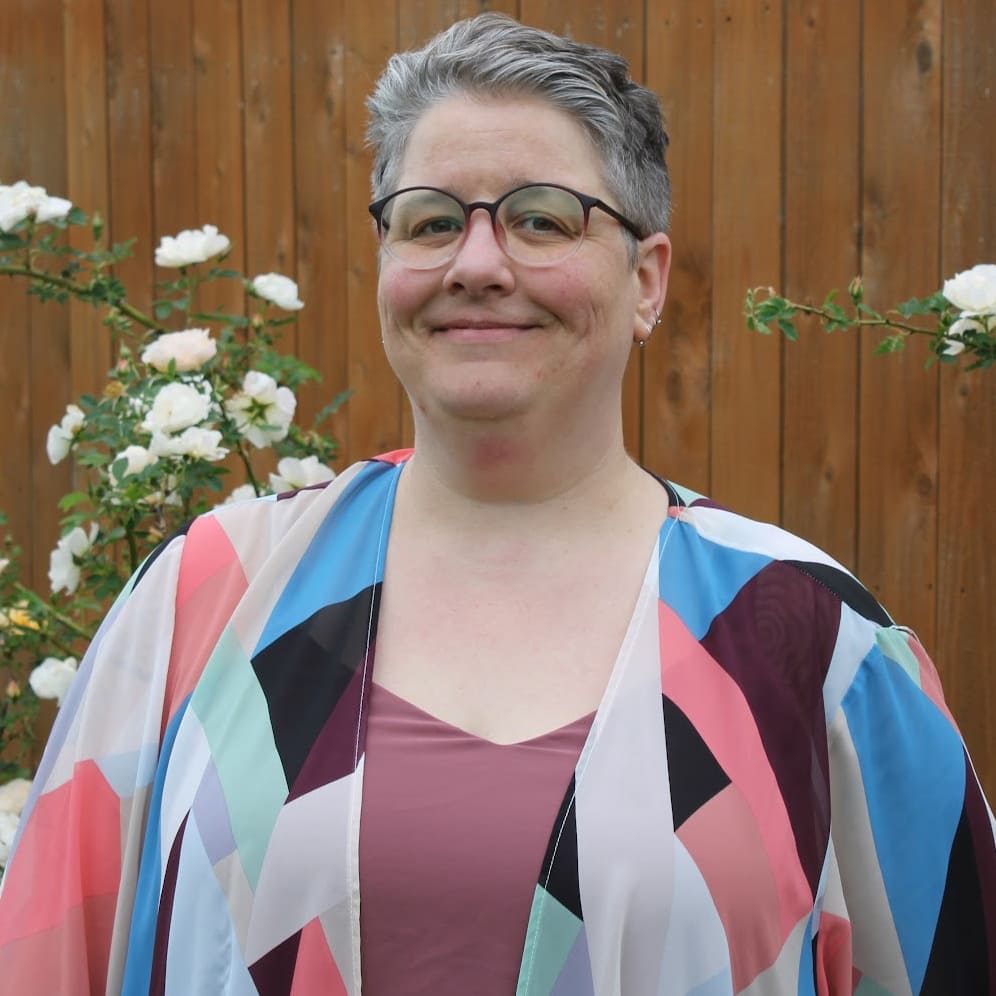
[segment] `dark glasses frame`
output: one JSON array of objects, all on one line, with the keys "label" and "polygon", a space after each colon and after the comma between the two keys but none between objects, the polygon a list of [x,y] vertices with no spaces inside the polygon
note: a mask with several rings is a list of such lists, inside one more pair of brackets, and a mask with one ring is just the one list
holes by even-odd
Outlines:
[{"label": "dark glasses frame", "polygon": [[501,205],[506,199],[523,190],[535,187],[554,188],[573,195],[582,206],[584,225],[579,245],[587,234],[591,209],[597,208],[612,217],[638,240],[642,240],[644,236],[637,225],[615,209],[600,199],[583,193],[561,184],[549,182],[533,182],[518,186],[508,191],[494,201],[482,201],[466,202],[448,190],[428,185],[418,185],[400,189],[369,204],[368,209],[375,221],[380,242],[384,244],[383,212],[390,201],[402,194],[413,191],[424,190],[442,194],[450,198],[464,210],[465,227],[460,239],[455,243],[454,256],[458,250],[469,228],[472,213],[481,208],[489,214],[493,231],[499,242],[497,213]]}]

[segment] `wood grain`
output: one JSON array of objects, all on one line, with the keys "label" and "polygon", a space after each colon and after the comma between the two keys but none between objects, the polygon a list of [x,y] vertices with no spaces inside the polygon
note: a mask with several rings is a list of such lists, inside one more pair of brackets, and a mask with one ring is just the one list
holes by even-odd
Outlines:
[{"label": "wood grain", "polygon": [[[890,303],[931,293],[938,285],[939,212],[936,200],[940,176],[940,3],[912,0],[884,5],[864,4],[863,195],[862,265],[869,303]],[[864,582],[898,620],[914,628],[929,650],[935,645],[938,470],[937,369],[924,370],[926,352],[918,341],[888,360],[872,355],[875,339],[865,339],[861,353],[858,572]],[[909,135],[917,135],[916,154],[910,154]]]},{"label": "wood grain", "polygon": [[[937,599],[938,611],[936,659],[950,705],[959,722],[990,800],[996,796],[996,673],[992,654],[996,641],[996,615],[992,607],[996,578],[996,516],[993,512],[994,458],[996,451],[996,396],[991,379],[993,371],[965,374],[944,368],[940,374],[940,437],[939,454]],[[996,62],[996,7],[987,0],[962,0],[944,5],[943,104],[941,219],[941,272],[946,278],[977,263],[996,261],[996,183],[993,172],[996,152],[996,97],[992,84],[992,67]]]},{"label": "wood grain", "polygon": [[[793,136],[785,157],[785,290],[792,298],[820,304],[827,289],[838,288],[840,303],[850,306],[845,289],[860,267],[857,240],[860,220],[860,46],[855,43],[854,26],[860,19],[860,0],[797,0],[788,5],[786,32],[786,134]],[[784,348],[784,378],[782,524],[822,547],[852,569],[856,563],[857,490],[858,335],[826,335],[817,320],[799,318],[800,341]]]},{"label": "wood grain", "polygon": [[781,418],[781,366],[778,340],[745,334],[742,312],[743,290],[749,286],[781,283],[782,113],[782,5],[748,0],[720,0],[716,6],[715,81],[713,164],[713,324],[711,462],[711,492],[716,499],[756,518],[777,522],[780,510]]}]

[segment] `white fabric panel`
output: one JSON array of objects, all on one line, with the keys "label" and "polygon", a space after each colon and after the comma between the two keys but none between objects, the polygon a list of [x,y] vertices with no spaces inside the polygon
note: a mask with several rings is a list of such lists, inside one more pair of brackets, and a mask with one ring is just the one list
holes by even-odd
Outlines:
[{"label": "white fabric panel", "polygon": [[[323,912],[347,899],[349,894],[348,863],[342,860],[348,853],[352,784],[354,774],[324,785],[285,805],[281,811],[268,845],[256,890],[252,919],[249,926],[246,955],[250,964]],[[334,949],[337,964],[341,951]]]},{"label": "white fabric panel", "polygon": [[[580,888],[595,989],[599,996],[657,996],[660,976],[660,948],[668,928],[674,886],[674,840],[661,695],[657,609],[657,554],[651,560],[636,608],[588,742],[578,764],[576,802]],[[635,756],[645,760],[640,764],[632,763]]]}]

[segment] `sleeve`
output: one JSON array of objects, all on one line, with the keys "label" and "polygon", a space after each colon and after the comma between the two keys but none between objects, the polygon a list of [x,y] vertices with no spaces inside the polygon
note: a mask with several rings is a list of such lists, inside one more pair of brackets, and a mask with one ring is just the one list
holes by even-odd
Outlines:
[{"label": "sleeve", "polygon": [[0,895],[0,994],[36,992],[67,994],[119,991],[152,782],[168,711],[167,692],[178,582],[185,536],[177,535],[154,551],[125,587],[94,638],[54,727],[22,819]]},{"label": "sleeve", "polygon": [[935,668],[914,635],[899,626],[861,625],[844,618],[839,646],[864,647],[859,653],[836,653],[830,685],[846,671],[838,704],[830,717],[831,845],[828,882],[817,941],[817,991],[962,996],[996,993],[996,850],[993,818],[964,744],[944,700]]}]

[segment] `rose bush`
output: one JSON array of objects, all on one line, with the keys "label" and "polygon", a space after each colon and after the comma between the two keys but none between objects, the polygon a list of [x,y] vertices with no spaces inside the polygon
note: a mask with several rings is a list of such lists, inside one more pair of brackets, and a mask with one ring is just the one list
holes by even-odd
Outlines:
[{"label": "rose bush", "polygon": [[937,360],[953,364],[962,353],[968,360],[967,369],[988,368],[996,361],[996,264],[979,264],[945,281],[941,290],[923,298],[913,298],[883,313],[875,311],[864,302],[864,288],[860,278],[855,278],[848,287],[851,308],[846,309],[836,301],[836,291],[831,291],[820,305],[800,303],[778,295],[773,288],[756,287],[748,291],[745,301],[745,317],[749,329],[769,335],[776,327],[789,341],[799,338],[795,320],[800,314],[818,317],[827,332],[855,329],[884,329],[888,334],[877,344],[876,353],[887,353],[902,350],[911,335],[929,336],[931,353],[928,364]]},{"label": "rose bush", "polygon": [[[27,281],[29,292],[46,301],[82,300],[100,308],[113,345],[114,364],[101,391],[54,410],[45,449],[52,464],[73,459],[78,487],[61,500],[62,530],[49,557],[48,592],[36,591],[21,581],[21,552],[0,513],[0,795],[0,869],[4,862],[31,772],[37,711],[42,698],[61,704],[71,686],[77,664],[109,602],[153,546],[191,517],[224,501],[241,500],[332,479],[336,445],[320,428],[346,397],[336,396],[305,429],[295,423],[298,387],[318,376],[304,362],[275,349],[280,327],[294,318],[270,316],[271,306],[295,313],[303,307],[295,281],[272,272],[249,280],[222,265],[232,243],[211,224],[162,238],[155,252],[156,265],[175,271],[144,310],[130,300],[113,267],[130,253],[130,243],[105,247],[102,225],[65,200],[22,182],[0,189],[0,274]],[[201,285],[220,280],[240,281],[247,307],[240,313],[194,311],[192,301],[207,299]],[[69,245],[64,233],[69,226],[90,226],[94,245],[86,251]]]}]

